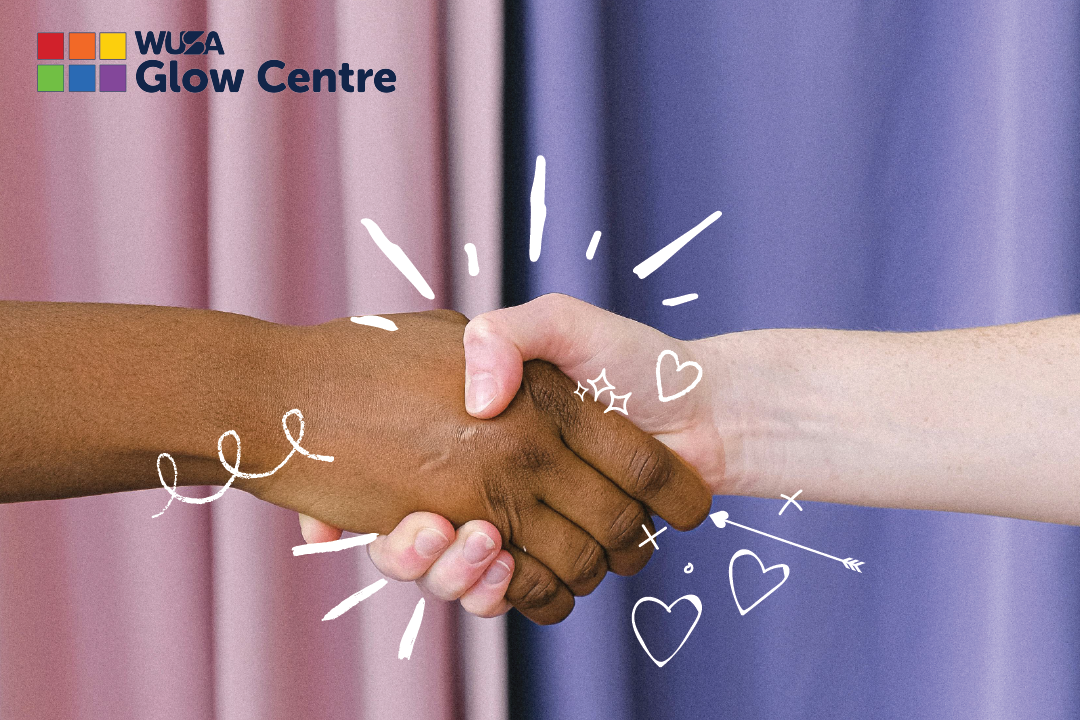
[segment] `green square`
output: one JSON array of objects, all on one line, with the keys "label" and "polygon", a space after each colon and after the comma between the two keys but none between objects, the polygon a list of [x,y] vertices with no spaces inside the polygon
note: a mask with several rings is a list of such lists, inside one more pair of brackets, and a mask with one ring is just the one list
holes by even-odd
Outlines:
[{"label": "green square", "polygon": [[42,65],[38,64],[37,87],[38,91],[62,92],[64,89],[64,65]]}]

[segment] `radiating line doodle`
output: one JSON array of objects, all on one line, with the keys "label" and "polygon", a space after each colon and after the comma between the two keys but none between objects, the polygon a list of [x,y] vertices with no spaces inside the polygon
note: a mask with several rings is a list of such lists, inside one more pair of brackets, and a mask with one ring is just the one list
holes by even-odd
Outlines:
[{"label": "radiating line doodle", "polygon": [[342,601],[323,616],[322,621],[334,620],[364,600],[373,595],[387,585],[388,581],[385,578],[378,580]]},{"label": "radiating line doodle", "polygon": [[362,218],[361,222],[368,231],[373,240],[382,252],[409,281],[423,297],[433,301],[435,296],[432,290],[419,271],[401,248],[389,240],[377,224],[368,218]]},{"label": "radiating line doodle", "polygon": [[[766,568],[758,556],[748,549],[741,549],[734,554],[729,562],[729,583],[732,594],[740,614],[744,616],[783,585],[789,577],[790,571],[789,566],[785,564],[779,564]],[[779,582],[746,608],[741,605],[735,590],[735,583],[733,573],[734,565],[737,558],[750,555],[757,561],[764,575],[776,569],[782,569],[783,577]]]},{"label": "radiating line doodle", "polygon": [[[643,597],[638,600],[633,607],[631,617],[634,631],[639,643],[643,648],[650,659],[660,668],[667,664],[682,648],[700,620],[702,613],[702,604],[697,595],[689,594],[679,598],[670,605],[666,604],[654,597]],[[679,645],[672,654],[662,661],[656,659],[651,652],[642,637],[636,624],[636,612],[643,602],[652,602],[660,605],[670,615],[673,607],[684,600],[689,602],[697,609],[697,615]]]},{"label": "radiating line doodle", "polygon": [[[685,395],[697,386],[702,379],[703,373],[701,365],[693,361],[688,361],[681,364],[677,355],[674,351],[668,350],[663,350],[658,357],[656,367],[656,377],[658,393],[660,402],[669,402]],[[676,363],[676,374],[687,368],[694,368],[697,372],[695,379],[686,387],[680,391],[669,396],[665,396],[663,388],[663,383],[661,369],[663,361],[666,356],[670,356]]]},{"label": "radiating line doodle", "polygon": [[373,327],[393,332],[398,329],[397,325],[390,319],[375,315],[354,316],[349,319],[355,324]]},{"label": "radiating line doodle", "polygon": [[715,211],[699,224],[673,241],[633,268],[633,272],[641,279],[644,279],[665,263],[695,237],[722,216],[721,211]]},{"label": "radiating line doodle", "polygon": [[468,260],[468,271],[470,276],[476,277],[480,273],[478,261],[477,250],[475,244],[471,243],[466,243],[464,247]]},{"label": "radiating line doodle", "polygon": [[[239,470],[241,455],[241,441],[236,431],[228,430],[218,438],[218,457],[221,464],[231,475],[228,481],[215,493],[209,497],[196,498],[184,496],[176,492],[178,480],[178,472],[175,460],[169,453],[160,453],[156,463],[158,476],[162,486],[170,493],[170,498],[163,510],[151,517],[156,518],[161,516],[171,505],[174,499],[189,504],[204,504],[217,500],[228,490],[237,478],[254,479],[269,477],[279,470],[297,453],[316,461],[333,462],[334,456],[313,454],[300,445],[305,429],[305,422],[302,412],[298,409],[291,409],[282,416],[282,425],[286,438],[293,448],[273,470],[262,473],[244,473]],[[225,458],[222,444],[224,439],[230,436],[236,441],[236,461],[231,466]],[[162,474],[161,464],[163,459],[167,459],[173,467],[173,484],[170,488]],[[288,425],[288,419],[293,416],[299,417],[299,436],[294,438]]]},{"label": "radiating line doodle", "polygon": [[586,256],[587,260],[591,260],[594,258],[597,247],[601,238],[601,230],[596,230],[593,235],[586,251]]},{"label": "radiating line doodle", "polygon": [[418,602],[415,608],[412,616],[401,639],[399,646],[398,659],[410,659],[423,617],[425,606],[425,599],[421,598]]},{"label": "radiating line doodle", "polygon": [[841,563],[848,569],[861,573],[861,566],[866,563],[850,558],[842,559],[828,554],[752,528],[730,520],[729,514],[725,511],[721,510],[709,516],[716,526],[721,529],[729,524],[787,544],[822,556]]},{"label": "radiating line doodle", "polygon": [[697,293],[692,293],[679,296],[673,298],[663,299],[662,304],[666,306],[676,306],[695,300],[699,297]]},{"label": "radiating line doodle", "polygon": [[292,547],[292,553],[294,557],[312,554],[334,552],[370,544],[378,537],[378,533],[369,533],[330,541],[304,544]]},{"label": "radiating line doodle", "polygon": [[545,203],[546,179],[546,161],[543,155],[538,155],[536,161],[533,184],[530,196],[530,224],[529,257],[531,262],[535,262],[540,258],[543,232],[546,219],[547,209]]}]

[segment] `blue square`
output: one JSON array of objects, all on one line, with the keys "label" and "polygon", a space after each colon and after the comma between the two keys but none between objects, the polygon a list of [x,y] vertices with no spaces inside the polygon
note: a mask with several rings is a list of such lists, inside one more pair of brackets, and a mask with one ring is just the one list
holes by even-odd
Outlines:
[{"label": "blue square", "polygon": [[96,70],[96,65],[69,65],[68,68],[69,75],[68,79],[69,85],[69,91],[76,92],[94,92],[96,88],[95,80]]}]

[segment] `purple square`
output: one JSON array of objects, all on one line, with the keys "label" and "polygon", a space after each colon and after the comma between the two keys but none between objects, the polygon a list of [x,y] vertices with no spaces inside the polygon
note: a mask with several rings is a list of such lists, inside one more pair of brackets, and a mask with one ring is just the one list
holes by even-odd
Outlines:
[{"label": "purple square", "polygon": [[105,65],[99,65],[99,90],[102,92],[126,92],[126,65],[122,64],[118,65]]}]

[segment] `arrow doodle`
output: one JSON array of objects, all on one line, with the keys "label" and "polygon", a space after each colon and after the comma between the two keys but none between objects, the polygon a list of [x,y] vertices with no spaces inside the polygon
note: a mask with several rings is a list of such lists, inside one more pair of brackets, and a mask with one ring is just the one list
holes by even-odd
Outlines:
[{"label": "arrow doodle", "polygon": [[726,511],[721,510],[709,516],[716,526],[721,529],[729,524],[787,544],[822,556],[841,563],[846,568],[861,573],[861,567],[865,562],[849,558],[842,559],[828,554],[758,530],[730,520],[729,515]]}]

